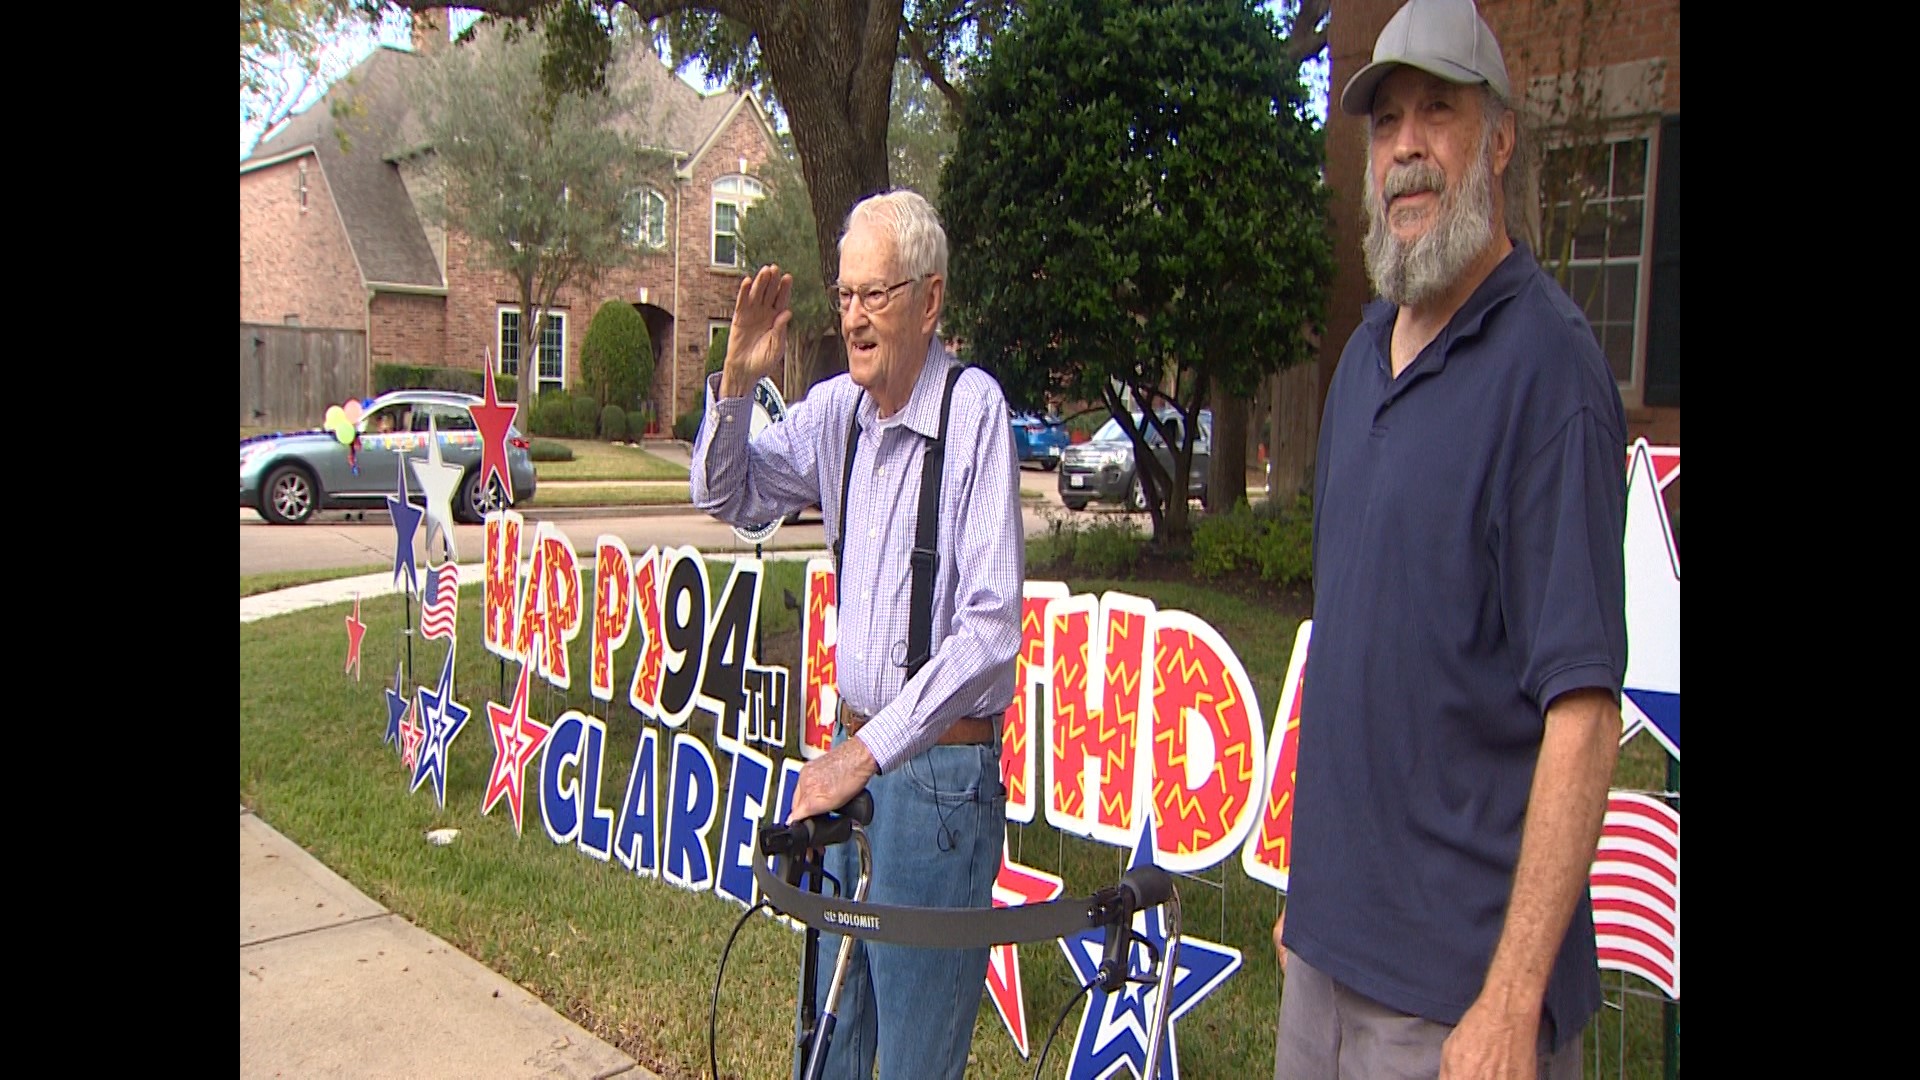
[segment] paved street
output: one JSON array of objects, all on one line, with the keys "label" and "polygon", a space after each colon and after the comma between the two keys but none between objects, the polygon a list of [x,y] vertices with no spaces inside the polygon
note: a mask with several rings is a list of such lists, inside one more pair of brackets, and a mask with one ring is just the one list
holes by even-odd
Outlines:
[{"label": "paved street", "polygon": [[[392,564],[395,534],[387,514],[379,509],[360,512],[327,511],[302,526],[269,525],[254,509],[239,509],[240,575]],[[731,528],[687,507],[542,509],[532,505],[522,512],[529,521],[550,520],[566,534],[580,555],[590,556],[599,535],[613,535],[625,541],[629,551],[639,553],[652,546],[690,545],[709,555],[752,553],[753,545],[742,542]],[[1023,489],[1042,497],[1025,501],[1025,520],[1029,536],[1047,529],[1047,514],[1066,514],[1058,499],[1056,473],[1026,467],[1022,472]],[[808,515],[798,524],[782,526],[763,549],[768,551],[824,550],[824,531],[818,515]],[[455,547],[461,563],[480,561],[485,537],[482,525],[462,525],[455,528]],[[1076,517],[1117,512],[1097,506]]]},{"label": "paved street", "polygon": [[[251,508],[239,509],[240,575],[393,564],[395,533],[385,510],[321,512],[303,526],[272,526]],[[741,541],[731,528],[685,505],[619,508],[544,508],[537,502],[521,511],[528,522],[551,521],[565,533],[581,556],[590,557],[600,535],[618,536],[634,554],[652,547],[690,546],[710,555],[751,554],[755,546]],[[1065,516],[1074,521],[1127,519],[1143,530],[1150,527],[1147,515],[1125,515],[1118,507],[1097,503],[1080,513],[1067,512],[1059,499],[1056,473],[1029,466],[1021,469],[1027,535],[1045,532],[1051,518]],[[765,553],[825,550],[824,529],[816,513],[781,529],[761,548]],[[478,563],[483,555],[484,527],[463,524],[454,530],[459,563]],[[648,451],[666,460],[688,465],[687,448],[679,443],[649,443]],[[1257,498],[1265,478],[1250,470],[1248,492]],[[618,486],[594,482],[591,487]]]}]

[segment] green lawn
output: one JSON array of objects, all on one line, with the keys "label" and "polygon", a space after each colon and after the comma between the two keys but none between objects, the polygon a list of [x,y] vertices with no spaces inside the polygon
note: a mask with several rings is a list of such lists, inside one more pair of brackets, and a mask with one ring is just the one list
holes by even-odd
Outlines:
[{"label": "green lawn", "polygon": [[536,462],[537,481],[603,481],[686,480],[689,472],[685,467],[656,456],[642,448],[591,440],[569,439],[541,439],[567,446],[574,454],[574,460],[558,462]]},{"label": "green lawn", "polygon": [[638,483],[583,484],[579,486],[561,486],[546,484],[538,487],[533,497],[515,505],[522,509],[597,507],[688,505],[690,493],[684,476],[677,481]]},{"label": "green lawn", "polygon": [[[714,895],[692,893],[548,839],[538,811],[538,769],[527,772],[526,820],[517,835],[504,803],[485,816],[479,807],[493,758],[484,702],[509,700],[511,670],[482,648],[480,589],[461,590],[457,698],[474,713],[450,750],[446,808],[437,807],[429,784],[411,793],[394,749],[384,744],[383,688],[405,651],[400,600],[387,595],[362,601],[364,682],[341,676],[343,604],[241,625],[240,795],[261,817],[368,895],[501,973],[671,1080],[707,1075],[709,1008],[719,961],[741,909]],[[1176,1025],[1182,1074],[1197,1077],[1266,1076],[1272,1070],[1272,1037],[1280,983],[1269,934],[1282,897],[1243,875],[1236,855],[1181,888],[1187,934],[1241,950],[1242,969]],[[722,1076],[768,1077],[786,1074],[800,937],[773,919],[756,918],[741,930],[727,961],[717,1020]],[[1296,626],[1266,605],[1227,591],[1149,581],[1070,581],[1075,593],[1118,589],[1202,617],[1233,644],[1270,719]],[[536,684],[531,713],[548,724],[572,708],[606,724],[600,802],[618,811],[643,723],[623,695],[639,654],[635,636],[613,656],[617,702],[599,702],[587,692],[590,636],[585,627],[569,649],[572,690]],[[1038,824],[1009,828],[1016,860],[1062,877],[1071,897],[1115,881],[1127,854]],[[1052,943],[1020,947],[1031,1052],[1037,1056],[1055,1019],[1079,990],[1061,949]],[[1659,1004],[1629,993],[1624,1012],[1603,1010],[1602,1076],[1620,1075],[1616,1047],[1627,1044],[1626,1076],[1659,1076]],[[796,617],[781,601],[784,591],[802,595],[799,563],[773,562],[762,590],[760,663],[787,666],[798,680]],[[1030,1076],[990,1003],[983,997],[970,1076]],[[1619,786],[1659,789],[1664,763],[1650,739],[1629,743],[1620,766]],[[446,647],[415,638],[409,687],[435,681]],[[1050,1055],[1046,1075],[1063,1076],[1081,1011],[1075,1002]],[[449,847],[428,845],[423,834],[441,826],[461,830]],[[697,715],[683,730],[715,747],[712,725]],[[660,736],[662,786],[674,730],[650,725]],[[716,593],[727,578],[713,563]]]}]

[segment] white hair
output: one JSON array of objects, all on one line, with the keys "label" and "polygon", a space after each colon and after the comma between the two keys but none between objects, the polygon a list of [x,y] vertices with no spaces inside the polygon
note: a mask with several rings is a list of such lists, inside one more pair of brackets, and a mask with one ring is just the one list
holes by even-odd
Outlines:
[{"label": "white hair", "polygon": [[892,241],[892,249],[898,272],[916,278],[915,292],[919,291],[919,280],[934,273],[946,277],[948,258],[948,242],[937,211],[923,196],[909,189],[895,189],[860,200],[849,212],[839,243],[843,251],[846,237],[858,223],[871,225]]}]

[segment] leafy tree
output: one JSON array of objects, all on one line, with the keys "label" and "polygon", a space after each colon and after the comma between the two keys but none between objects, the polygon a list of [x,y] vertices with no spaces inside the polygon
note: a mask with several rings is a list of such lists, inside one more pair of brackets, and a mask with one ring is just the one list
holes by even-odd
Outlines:
[{"label": "leafy tree", "polygon": [[[943,209],[953,243],[950,323],[977,361],[994,366],[1016,407],[1037,405],[1046,392],[1105,402],[1131,436],[1158,543],[1183,543],[1188,535],[1187,500],[1165,494],[1185,487],[1199,412],[1216,384],[1234,397],[1250,397],[1261,376],[1310,358],[1309,334],[1322,324],[1331,265],[1318,137],[1305,115],[1304,93],[1272,18],[1246,0],[1036,0],[995,41],[977,70],[953,155],[943,174]],[[1157,464],[1131,414],[1146,403],[1145,418],[1175,450],[1174,480]],[[1182,417],[1176,432],[1156,414],[1165,404]]]},{"label": "leafy tree", "polygon": [[[759,90],[763,101],[788,118],[812,207],[821,280],[830,279],[837,265],[834,244],[844,217],[858,199],[890,187],[888,141],[895,62],[904,49],[955,109],[962,107],[963,95],[952,76],[964,67],[966,55],[992,39],[1020,5],[1016,0],[642,0],[480,0],[465,7],[535,26],[576,9],[606,14],[624,6],[642,23],[659,27],[659,37],[677,65],[698,64],[708,79]],[[549,75],[569,87],[592,81],[596,62],[583,34],[562,39],[562,53],[549,66]],[[394,9],[418,12],[442,6],[434,0],[387,0]],[[597,21],[607,33],[616,22],[604,16]]]},{"label": "leafy tree", "polygon": [[241,0],[239,70],[241,125],[251,135],[241,157],[249,155],[265,134],[288,117],[314,86],[331,84],[347,73],[345,58],[330,55],[325,46],[341,33],[357,24],[372,22],[371,15],[350,0]]},{"label": "leafy tree", "polygon": [[[754,267],[775,263],[795,278],[790,300],[793,316],[788,333],[787,374],[782,383],[783,395],[796,399],[818,381],[845,369],[844,351],[837,342],[837,314],[828,300],[809,192],[796,164],[786,157],[769,162],[768,177],[773,192],[746,212],[740,220],[739,237],[745,265]],[[824,355],[824,362],[813,361]]]},{"label": "leafy tree", "polygon": [[953,149],[956,135],[948,117],[955,111],[917,65],[903,61],[895,65],[887,141],[892,186],[913,189],[938,206],[940,195],[940,171]]},{"label": "leafy tree", "polygon": [[[836,267],[832,246],[840,223],[858,198],[890,186],[889,167],[895,183],[915,184],[888,151],[899,135],[889,129],[887,70],[898,56],[911,60],[957,115],[964,111],[970,61],[986,50],[1023,6],[1022,0],[811,0],[803,5],[782,0],[484,0],[468,6],[492,15],[535,23],[557,11],[585,6],[610,12],[625,7],[644,25],[658,28],[658,37],[678,65],[698,64],[707,79],[755,89],[771,111],[785,114],[794,132],[813,213],[816,259],[824,282]],[[1288,30],[1287,70],[1325,53],[1331,0],[1277,0],[1272,4]],[[549,69],[557,77],[592,77],[592,51],[578,51]],[[1225,431],[1240,431],[1244,424],[1245,398],[1228,398],[1217,417]],[[438,6],[436,0],[385,0],[393,9],[419,11]],[[1243,488],[1244,472],[1235,464],[1223,485]],[[1231,462],[1240,462],[1238,440],[1226,445]]]},{"label": "leafy tree", "polygon": [[631,303],[616,299],[604,302],[591,319],[581,350],[582,377],[588,394],[601,406],[616,406],[625,412],[635,409],[652,383],[655,361],[652,344],[644,319]]},{"label": "leafy tree", "polygon": [[[1235,394],[1216,381],[1209,394],[1214,403],[1214,427],[1209,484],[1214,512],[1228,510],[1246,497],[1246,456],[1247,430],[1252,420],[1253,396]],[[1307,60],[1320,56],[1327,44],[1327,23],[1331,0],[1292,0],[1274,5],[1286,36],[1289,70],[1299,69]],[[1286,414],[1272,402],[1270,393],[1269,407],[1272,414],[1265,419],[1270,447],[1279,435],[1278,417],[1299,412],[1297,408]],[[1276,390],[1282,383],[1277,375],[1268,379],[1268,385]],[[1317,417],[1317,400],[1312,411]]]},{"label": "leafy tree", "polygon": [[638,92],[619,65],[635,61],[631,54],[611,62],[611,74],[600,89],[556,92],[542,76],[546,32],[500,33],[485,29],[431,60],[410,91],[422,118],[432,168],[442,185],[425,200],[429,213],[468,238],[484,262],[506,273],[516,284],[520,303],[518,393],[523,415],[529,415],[537,382],[538,345],[558,292],[571,282],[586,281],[632,256],[623,239],[638,210],[629,196],[644,176],[665,167],[659,155],[642,150],[616,123],[639,109]]},{"label": "leafy tree", "polygon": [[[746,266],[776,264],[794,275],[792,337],[785,393],[796,397],[821,380],[846,369],[844,351],[837,339],[838,316],[826,295],[824,266],[830,274],[837,265],[837,252],[822,260],[811,195],[791,152],[769,164],[768,176],[773,193],[743,215],[739,234]],[[896,64],[889,149],[895,186],[914,188],[932,200],[937,199],[939,170],[953,144],[953,133],[946,123],[947,105],[911,64]]]}]

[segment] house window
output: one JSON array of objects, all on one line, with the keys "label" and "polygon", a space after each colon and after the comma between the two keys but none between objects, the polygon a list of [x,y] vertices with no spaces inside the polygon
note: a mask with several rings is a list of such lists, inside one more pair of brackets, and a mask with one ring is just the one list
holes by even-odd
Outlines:
[{"label": "house window", "polygon": [[[565,312],[549,311],[539,349],[538,380],[534,390],[536,395],[549,389],[563,389],[565,384]],[[521,311],[516,308],[501,308],[498,313],[498,374],[519,377]]]},{"label": "house window", "polygon": [[[1675,114],[1663,118],[1657,147],[1652,216],[1644,383],[1644,405],[1679,407],[1680,347],[1680,117]],[[1673,520],[1677,542],[1677,513]]]},{"label": "house window", "polygon": [[624,239],[629,246],[664,247],[667,239],[666,218],[667,203],[663,194],[651,189],[645,189],[634,193],[631,197],[633,203],[631,220],[627,224]]},{"label": "house window", "polygon": [[1543,180],[1543,245],[1541,260],[1585,312],[1616,379],[1624,391],[1641,383],[1640,300],[1647,259],[1649,140],[1645,135],[1581,146],[1564,146],[1549,150]]},{"label": "house window", "polygon": [[712,263],[723,266],[739,266],[742,262],[739,249],[738,234],[739,218],[766,195],[766,190],[760,182],[750,177],[737,175],[724,177],[714,182]]}]

